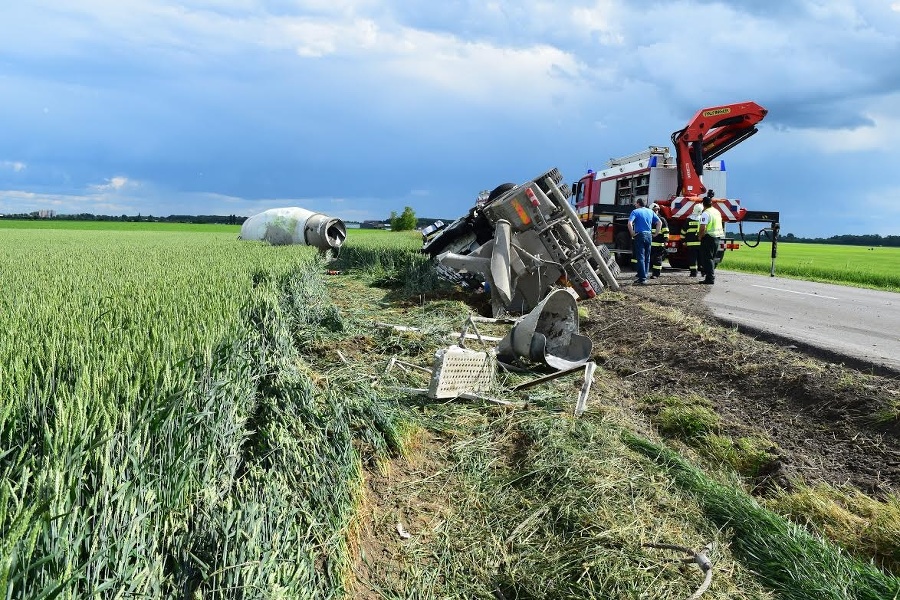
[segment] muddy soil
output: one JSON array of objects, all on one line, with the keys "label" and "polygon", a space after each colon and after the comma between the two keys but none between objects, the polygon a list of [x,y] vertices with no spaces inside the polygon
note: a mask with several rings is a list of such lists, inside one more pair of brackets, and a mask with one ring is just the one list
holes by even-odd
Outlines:
[{"label": "muddy soil", "polygon": [[900,492],[900,382],[896,377],[873,375],[785,345],[756,338],[719,323],[707,312],[702,298],[710,290],[682,272],[669,272],[645,286],[634,286],[624,277],[621,295],[586,304],[589,318],[581,320],[582,333],[592,337],[597,364],[621,377],[624,397],[639,398],[653,393],[686,397],[698,393],[712,400],[729,436],[763,434],[776,445],[779,459],[769,482],[789,489],[798,476],[809,483],[823,481],[837,486],[849,484],[876,496]]}]

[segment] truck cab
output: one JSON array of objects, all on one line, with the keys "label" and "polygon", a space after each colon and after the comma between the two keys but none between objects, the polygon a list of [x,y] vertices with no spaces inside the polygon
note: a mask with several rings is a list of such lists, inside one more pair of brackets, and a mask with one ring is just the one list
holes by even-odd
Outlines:
[{"label": "truck cab", "polygon": [[[700,109],[683,128],[671,133],[674,157],[667,146],[650,146],[647,150],[608,161],[604,169],[596,172],[590,171],[573,185],[572,202],[584,226],[592,230],[595,243],[606,246],[616,253],[620,265],[630,262],[631,242],[627,227],[627,220],[636,199],[643,199],[647,207],[656,202],[670,229],[665,254],[671,267],[683,268],[689,264],[688,252],[683,240],[684,233],[704,195],[711,197],[714,207],[720,211],[724,224],[763,221],[770,223],[773,236],[773,273],[774,269],[774,245],[779,227],[777,212],[748,211],[740,206],[740,201],[728,199],[726,192],[726,173],[724,161],[716,160],[720,155],[757,133],[757,124],[764,119],[768,111],[754,102],[743,102]],[[739,245],[726,237],[720,247],[715,261],[720,262],[725,249],[736,249]]]},{"label": "truck cab", "polygon": [[[678,183],[677,163],[667,146],[651,146],[645,151],[609,160],[603,170],[590,171],[574,184],[572,200],[576,211],[585,227],[592,231],[595,244],[608,246],[616,255],[620,266],[631,261],[631,241],[626,222],[636,199],[642,199],[648,207],[656,201],[669,225],[669,240],[665,249],[671,266],[681,268],[688,265],[687,251],[681,242],[682,234],[692,211],[685,214],[672,210]],[[717,160],[703,167],[703,180],[713,189],[724,194],[726,187],[726,174],[724,161]],[[732,241],[725,241],[720,249],[719,260],[724,251]]]}]

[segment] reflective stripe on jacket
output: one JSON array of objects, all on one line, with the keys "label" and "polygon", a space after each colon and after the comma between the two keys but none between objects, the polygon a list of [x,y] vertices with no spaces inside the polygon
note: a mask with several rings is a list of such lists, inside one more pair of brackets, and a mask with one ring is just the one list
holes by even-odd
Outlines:
[{"label": "reflective stripe on jacket", "polygon": [[651,245],[655,247],[660,247],[665,245],[668,239],[669,235],[669,230],[666,218],[660,217],[662,223],[660,232],[653,235]]},{"label": "reflective stripe on jacket", "polygon": [[688,219],[686,228],[684,231],[684,244],[687,246],[699,246],[698,232],[699,230],[699,222],[695,217]]}]

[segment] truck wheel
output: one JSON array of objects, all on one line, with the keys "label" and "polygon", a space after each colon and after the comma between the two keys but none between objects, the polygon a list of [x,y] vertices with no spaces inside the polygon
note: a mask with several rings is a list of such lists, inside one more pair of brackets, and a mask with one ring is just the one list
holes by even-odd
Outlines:
[{"label": "truck wheel", "polygon": [[[560,187],[563,177],[559,170],[554,168],[549,171],[541,175],[533,180],[537,185],[547,196],[551,196],[551,185],[548,185],[547,180],[549,178],[553,185]],[[568,193],[563,192],[566,197],[572,194],[569,190]]]},{"label": "truck wheel", "polygon": [[[620,273],[620,268],[617,261],[613,256],[609,248],[606,245],[602,244],[596,247],[600,255],[614,277],[618,276]],[[596,271],[597,265],[592,264],[592,266]]]},{"label": "truck wheel", "polygon": [[632,243],[626,231],[620,231],[615,238],[615,249],[623,252],[616,252],[616,260],[620,267],[620,268],[631,267]]},{"label": "truck wheel", "polygon": [[563,178],[561,172],[556,168],[554,168],[549,171],[536,178],[533,180],[541,184],[545,178],[550,178],[554,184],[559,184]]},{"label": "truck wheel", "polygon": [[602,245],[597,246],[598,251],[600,255],[604,260],[605,262],[609,262],[611,257],[611,253],[609,249],[606,245],[600,244]]},{"label": "truck wheel", "polygon": [[681,269],[687,269],[689,266],[687,259],[679,259],[670,257],[668,260],[669,264],[672,268]]},{"label": "truck wheel", "polygon": [[462,218],[454,222],[437,235],[426,242],[421,251],[433,258],[446,251],[451,251],[456,253],[467,254],[472,244],[476,243],[476,230],[472,218]]},{"label": "truck wheel", "polygon": [[491,191],[487,199],[487,203],[490,203],[510,190],[514,189],[517,185],[513,183],[505,183],[498,186]]}]

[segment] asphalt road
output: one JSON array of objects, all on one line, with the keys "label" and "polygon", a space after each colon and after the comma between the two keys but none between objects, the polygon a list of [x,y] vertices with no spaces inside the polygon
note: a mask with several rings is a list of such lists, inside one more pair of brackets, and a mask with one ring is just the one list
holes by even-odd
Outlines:
[{"label": "asphalt road", "polygon": [[900,376],[900,294],[798,280],[717,270],[715,284],[704,299],[715,316],[725,322],[735,324],[741,330],[766,334],[781,340],[787,345],[810,348],[832,359],[863,368],[869,366]]}]

